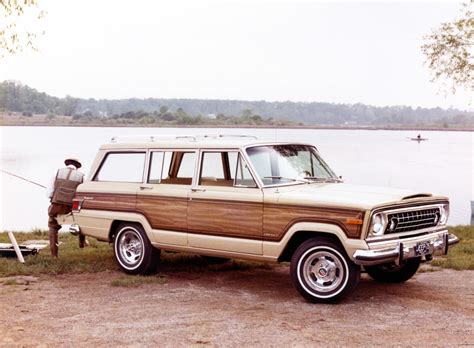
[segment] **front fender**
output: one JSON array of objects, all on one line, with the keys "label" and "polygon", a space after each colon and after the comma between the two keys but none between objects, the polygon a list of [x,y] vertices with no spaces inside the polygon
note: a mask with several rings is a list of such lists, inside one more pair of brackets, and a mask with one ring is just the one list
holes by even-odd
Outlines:
[{"label": "front fender", "polygon": [[365,240],[348,238],[342,229],[338,225],[325,223],[309,222],[298,222],[291,226],[281,240],[277,242],[263,242],[263,255],[278,259],[283,253],[286,247],[296,233],[303,231],[306,232],[313,232],[318,235],[325,234],[335,237],[340,241],[350,259],[354,261],[353,255],[355,250],[368,249],[367,244]]}]

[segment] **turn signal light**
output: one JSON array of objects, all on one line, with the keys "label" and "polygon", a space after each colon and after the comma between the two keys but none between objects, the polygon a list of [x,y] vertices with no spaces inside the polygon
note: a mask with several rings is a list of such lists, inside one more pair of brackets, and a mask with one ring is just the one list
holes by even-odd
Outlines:
[{"label": "turn signal light", "polygon": [[347,218],[346,221],[347,224],[352,225],[361,225],[363,224],[363,220],[362,219],[352,218]]}]

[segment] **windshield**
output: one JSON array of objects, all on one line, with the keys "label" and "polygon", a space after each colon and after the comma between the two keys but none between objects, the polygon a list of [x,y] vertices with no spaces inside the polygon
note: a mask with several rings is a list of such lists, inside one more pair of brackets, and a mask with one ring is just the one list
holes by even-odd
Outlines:
[{"label": "windshield", "polygon": [[289,145],[276,145],[251,147],[246,150],[252,164],[261,180],[265,186],[271,185],[286,184],[294,182],[332,181],[339,180],[334,173],[319,156],[316,150],[313,146],[305,145],[287,144]]}]

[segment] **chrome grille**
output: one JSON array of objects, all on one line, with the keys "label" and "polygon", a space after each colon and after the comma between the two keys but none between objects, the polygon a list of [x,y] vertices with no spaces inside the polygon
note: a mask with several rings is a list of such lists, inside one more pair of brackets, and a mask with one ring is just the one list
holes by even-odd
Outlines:
[{"label": "chrome grille", "polygon": [[440,212],[439,208],[431,208],[429,209],[424,209],[412,211],[400,212],[395,213],[391,213],[387,215],[388,221],[387,226],[385,230],[385,234],[396,233],[400,233],[424,229],[425,228],[433,227],[437,225],[439,221],[440,217]]}]

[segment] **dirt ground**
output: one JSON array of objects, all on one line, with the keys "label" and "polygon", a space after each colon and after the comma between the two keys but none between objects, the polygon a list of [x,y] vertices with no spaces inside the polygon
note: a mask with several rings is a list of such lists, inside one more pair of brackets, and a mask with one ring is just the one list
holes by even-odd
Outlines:
[{"label": "dirt ground", "polygon": [[379,284],[364,275],[358,287],[352,295],[338,304],[327,305],[306,303],[298,294],[291,284],[287,266],[277,266],[272,269],[256,269],[216,272],[205,270],[196,273],[180,269],[161,273],[166,277],[164,284],[143,284],[136,288],[114,287],[111,282],[124,276],[117,272],[53,276],[29,277],[17,277],[18,285],[0,284],[0,346],[69,346],[73,345],[118,346],[156,345],[165,346],[333,346],[337,345],[352,346],[383,345],[398,346],[445,346],[474,345],[474,271],[456,271],[448,270],[420,273],[407,283],[398,285]]}]

